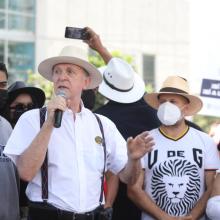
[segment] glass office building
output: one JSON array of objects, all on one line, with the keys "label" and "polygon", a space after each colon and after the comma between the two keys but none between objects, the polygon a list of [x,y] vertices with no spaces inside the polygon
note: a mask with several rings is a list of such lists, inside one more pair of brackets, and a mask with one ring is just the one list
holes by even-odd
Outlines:
[{"label": "glass office building", "polygon": [[35,0],[0,0],[0,62],[4,62],[7,66],[9,71],[10,76],[10,80],[13,81],[18,79],[25,80],[27,76],[27,71],[34,70],[35,62]]}]

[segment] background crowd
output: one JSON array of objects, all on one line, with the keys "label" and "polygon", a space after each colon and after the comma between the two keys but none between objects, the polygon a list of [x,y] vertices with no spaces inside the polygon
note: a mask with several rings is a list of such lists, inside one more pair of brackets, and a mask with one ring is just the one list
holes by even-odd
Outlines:
[{"label": "background crowd", "polygon": [[[220,203],[220,177],[217,170],[220,169],[218,148],[220,136],[218,132],[219,124],[213,125],[210,136],[204,132],[195,124],[185,118],[194,115],[202,108],[202,102],[200,98],[191,94],[187,80],[174,74],[165,80],[159,92],[147,94],[143,81],[128,63],[119,58],[113,57],[102,43],[100,37],[90,28],[85,28],[89,38],[84,41],[89,47],[99,53],[106,65],[98,70],[70,46],[63,49],[59,56],[46,59],[38,66],[39,73],[48,80],[53,82],[55,94],[51,99],[47,101],[43,90],[17,81],[8,86],[8,73],[4,64],[0,64],[0,154],[0,172],[1,176],[0,185],[0,198],[5,205],[0,207],[0,219],[4,220],[27,219],[31,220],[56,219],[79,219],[148,220],[152,219],[175,220],[182,220],[209,219],[217,220],[220,212],[217,208]],[[60,128],[53,128],[54,119],[57,109],[62,111],[62,123]],[[102,94],[108,101],[98,109],[94,109],[97,93]],[[44,119],[40,125],[39,108],[45,109]],[[64,91],[64,95],[60,95],[60,91]],[[100,144],[104,150],[98,148]],[[94,115],[99,115],[97,120]],[[45,164],[46,168],[42,169]]]}]

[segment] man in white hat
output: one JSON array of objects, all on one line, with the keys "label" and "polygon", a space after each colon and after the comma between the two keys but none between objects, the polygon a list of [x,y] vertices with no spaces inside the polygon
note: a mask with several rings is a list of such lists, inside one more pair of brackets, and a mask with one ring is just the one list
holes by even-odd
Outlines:
[{"label": "man in white hat", "polygon": [[155,219],[172,220],[186,220],[205,219],[204,214],[207,201],[210,195],[210,191],[212,187],[215,171],[219,166],[219,158],[216,145],[210,137],[204,133],[186,125],[184,118],[186,116],[191,116],[197,113],[202,108],[202,101],[196,96],[189,94],[189,87],[187,82],[184,78],[177,76],[170,76],[165,80],[159,93],[146,94],[145,99],[148,104],[157,110],[158,117],[162,124],[159,128],[149,131],[155,141],[155,145],[153,151],[143,157],[143,170],[136,184],[128,188],[128,195],[142,210],[142,220],[151,220]]},{"label": "man in white hat", "polygon": [[[152,139],[147,132],[142,133],[136,137],[128,139],[126,149],[126,143],[112,122],[105,117],[99,116],[97,119],[92,112],[84,107],[81,101],[81,96],[82,90],[95,88],[100,84],[102,77],[98,70],[84,59],[79,57],[81,53],[71,46],[66,46],[61,52],[59,56],[47,59],[40,63],[38,69],[41,75],[53,82],[55,94],[57,94],[48,102],[45,122],[43,118],[43,110],[40,115],[37,109],[26,112],[21,116],[14,129],[5,149],[5,153],[9,155],[16,164],[21,178],[29,182],[26,192],[30,202],[29,220],[68,220],[72,219],[81,220],[93,220],[98,218],[97,213],[101,204],[103,204],[103,178],[105,170],[110,170],[121,178],[125,182],[130,184],[135,182],[140,173],[140,158],[152,149],[153,143]],[[73,56],[77,51],[77,57]],[[40,121],[42,126],[40,129]]]},{"label": "man in white hat", "polygon": [[[144,131],[153,129],[159,126],[159,122],[156,115],[156,110],[152,108],[145,102],[143,98],[145,91],[145,84],[141,78],[133,69],[130,64],[121,59],[113,57],[102,43],[100,37],[92,29],[87,27],[86,30],[90,38],[85,41],[91,48],[98,52],[105,62],[106,66],[99,68],[103,76],[103,80],[98,89],[98,91],[109,101],[94,112],[105,116],[112,120],[124,138],[126,139],[131,136],[135,137],[138,134]],[[127,185],[120,181],[117,176],[108,172],[107,183],[107,201],[106,206],[113,206],[113,215],[112,220],[140,220],[141,214],[141,210],[134,205],[127,196]]]}]

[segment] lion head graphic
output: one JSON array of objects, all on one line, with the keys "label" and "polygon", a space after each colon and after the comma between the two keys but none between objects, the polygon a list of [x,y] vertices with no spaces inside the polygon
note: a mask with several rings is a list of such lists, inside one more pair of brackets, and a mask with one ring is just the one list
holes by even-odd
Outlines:
[{"label": "lion head graphic", "polygon": [[190,211],[195,205],[199,198],[200,186],[201,186],[198,169],[195,165],[186,160],[174,159],[176,160],[171,160],[163,162],[157,167],[153,171],[151,187],[152,191],[152,195],[157,205],[163,210],[170,215],[174,216],[178,216],[185,215],[190,212]]}]

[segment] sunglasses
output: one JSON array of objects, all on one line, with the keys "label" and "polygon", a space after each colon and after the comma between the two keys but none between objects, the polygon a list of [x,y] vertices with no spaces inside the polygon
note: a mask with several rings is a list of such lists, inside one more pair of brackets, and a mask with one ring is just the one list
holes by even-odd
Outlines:
[{"label": "sunglasses", "polygon": [[7,84],[8,86],[7,81],[0,81],[0,89],[4,89],[7,88]]},{"label": "sunglasses", "polygon": [[14,106],[10,107],[10,109],[12,109],[16,111],[25,111],[30,110],[36,108],[36,107],[33,103],[25,104],[27,105],[23,104],[20,103]]}]

